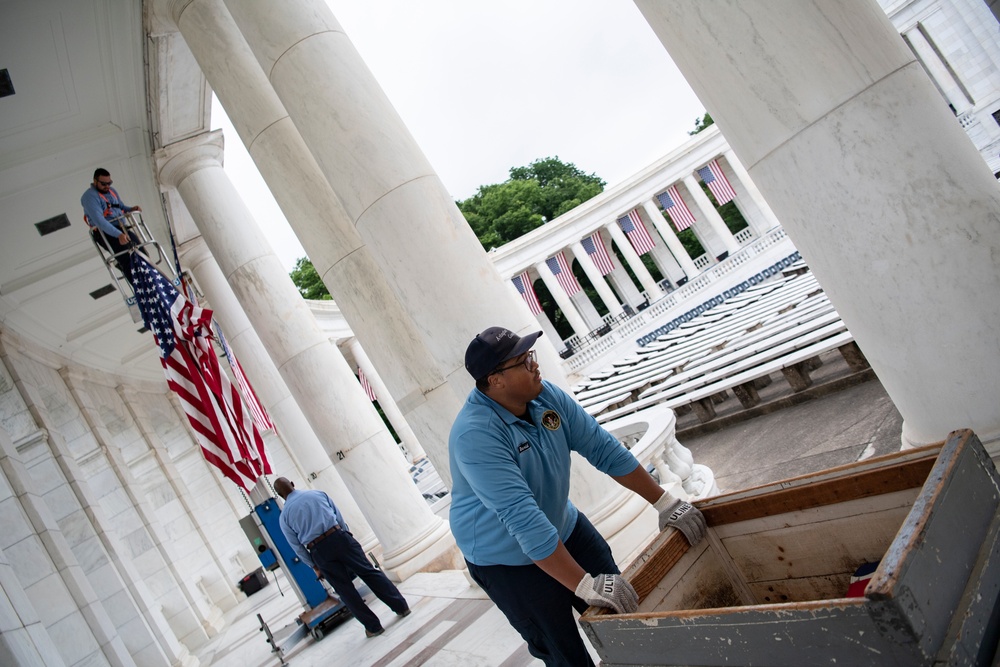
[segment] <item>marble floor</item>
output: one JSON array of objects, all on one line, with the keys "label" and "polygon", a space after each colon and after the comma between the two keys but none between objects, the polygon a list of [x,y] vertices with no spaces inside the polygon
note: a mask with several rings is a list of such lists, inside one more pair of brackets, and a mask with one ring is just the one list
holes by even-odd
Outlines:
[{"label": "marble floor", "polygon": [[[295,667],[402,667],[406,666],[521,667],[543,664],[529,654],[524,643],[503,616],[481,590],[470,585],[463,571],[416,574],[399,586],[414,612],[406,618],[398,618],[381,602],[369,595],[365,599],[383,622],[385,634],[366,639],[363,627],[351,617],[335,626],[320,642],[308,635],[284,653],[284,662]],[[226,615],[227,626],[197,654],[202,666],[233,667],[278,667],[282,664],[277,654],[273,653],[257,618],[258,613],[267,624],[278,645],[283,645],[283,638],[296,628],[296,616],[303,611],[282,572],[278,571],[278,581],[269,573],[270,584],[244,600]],[[595,663],[600,659],[592,650]]]}]

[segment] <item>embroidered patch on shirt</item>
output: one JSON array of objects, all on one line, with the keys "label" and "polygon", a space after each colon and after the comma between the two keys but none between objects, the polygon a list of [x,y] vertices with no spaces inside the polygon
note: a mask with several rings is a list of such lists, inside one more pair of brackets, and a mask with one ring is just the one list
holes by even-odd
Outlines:
[{"label": "embroidered patch on shirt", "polygon": [[560,428],[561,420],[558,414],[552,410],[548,410],[541,416],[541,424],[549,430],[554,431]]},{"label": "embroidered patch on shirt", "polygon": [[522,453],[530,448],[531,446],[529,442],[526,441],[521,443],[518,447],[518,453]]}]

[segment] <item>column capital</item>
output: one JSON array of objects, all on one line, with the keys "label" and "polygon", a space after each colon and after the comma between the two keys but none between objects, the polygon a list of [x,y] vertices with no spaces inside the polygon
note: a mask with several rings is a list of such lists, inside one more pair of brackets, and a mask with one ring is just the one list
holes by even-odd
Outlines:
[{"label": "column capital", "polygon": [[177,249],[179,256],[186,266],[194,267],[209,259],[215,260],[203,237],[200,235],[180,244]]},{"label": "column capital", "polygon": [[186,8],[196,0],[155,0],[154,5],[161,5],[166,11],[166,15],[173,19],[174,23],[179,25],[181,16]]},{"label": "column capital", "polygon": [[156,151],[155,158],[158,179],[161,185],[170,188],[176,188],[191,174],[209,167],[222,167],[224,158],[224,138],[221,129],[201,134],[194,137],[170,144]]}]

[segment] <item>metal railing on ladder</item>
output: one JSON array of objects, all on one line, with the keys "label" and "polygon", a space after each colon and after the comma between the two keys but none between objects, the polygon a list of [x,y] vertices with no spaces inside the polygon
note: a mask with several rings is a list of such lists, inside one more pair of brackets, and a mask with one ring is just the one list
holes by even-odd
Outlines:
[{"label": "metal railing on ladder", "polygon": [[131,264],[130,256],[137,252],[142,252],[153,267],[157,269],[175,285],[179,285],[180,281],[171,262],[167,261],[161,245],[153,237],[138,210],[108,221],[121,230],[128,236],[129,241],[125,249],[115,250],[104,233],[95,227],[91,227],[91,238],[114,284],[122,296],[134,323],[142,323],[142,317],[138,307],[130,276],[126,274]]}]

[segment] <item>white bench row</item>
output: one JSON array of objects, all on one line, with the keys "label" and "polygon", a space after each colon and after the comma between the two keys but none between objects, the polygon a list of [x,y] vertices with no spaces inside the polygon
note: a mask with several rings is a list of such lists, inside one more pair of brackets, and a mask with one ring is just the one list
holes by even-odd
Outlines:
[{"label": "white bench row", "polygon": [[[600,421],[661,402],[687,398],[691,392],[700,392],[704,386],[725,383],[727,377],[737,376],[761,364],[771,367],[775,361],[833,335],[845,333],[844,326],[812,274],[808,273],[754,287],[661,337],[656,342],[640,351],[638,356],[616,363],[614,370],[601,372],[576,386],[577,398],[589,413],[600,416]],[[752,387],[748,389],[740,388],[738,394],[749,397]]]},{"label": "white bench row", "polygon": [[664,392],[626,404],[597,416],[597,420],[602,423],[622,416],[643,408],[658,404],[675,409],[688,405],[692,406],[702,421],[708,421],[715,416],[713,397],[727,390],[733,390],[744,407],[751,408],[759,402],[755,382],[780,369],[794,391],[801,391],[811,384],[807,362],[814,357],[837,348],[854,371],[867,368],[867,362],[853,343],[853,336],[845,329],[834,335],[797,349],[786,350],[774,357],[775,350],[749,358],[738,367],[733,367],[713,375],[707,375],[692,381],[678,392]]},{"label": "white bench row", "polygon": [[604,397],[617,396],[623,392],[641,390],[652,384],[660,382],[671,375],[689,367],[741,348],[784,328],[791,328],[821,317],[827,318],[820,324],[829,322],[829,313],[836,314],[828,300],[821,294],[801,303],[798,307],[779,315],[771,314],[764,319],[757,318],[750,322],[735,321],[714,331],[712,336],[678,345],[648,359],[640,366],[624,371],[593,388],[581,391],[577,397],[585,407],[601,402]]}]

